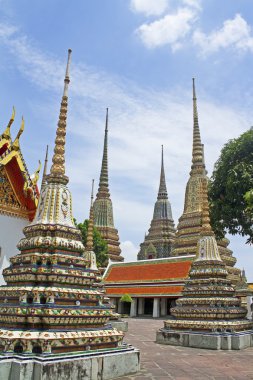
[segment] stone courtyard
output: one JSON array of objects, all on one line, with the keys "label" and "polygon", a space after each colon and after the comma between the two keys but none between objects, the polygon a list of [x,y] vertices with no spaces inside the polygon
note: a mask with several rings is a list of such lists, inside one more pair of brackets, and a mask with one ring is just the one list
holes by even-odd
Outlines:
[{"label": "stone courtyard", "polygon": [[154,342],[157,330],[163,326],[163,319],[128,318],[129,328],[124,340],[141,350],[141,371],[136,375],[120,377],[119,380],[163,380],[167,379],[178,380],[244,380],[253,379],[253,348],[249,348],[239,351],[213,351],[209,350],[160,345]]}]

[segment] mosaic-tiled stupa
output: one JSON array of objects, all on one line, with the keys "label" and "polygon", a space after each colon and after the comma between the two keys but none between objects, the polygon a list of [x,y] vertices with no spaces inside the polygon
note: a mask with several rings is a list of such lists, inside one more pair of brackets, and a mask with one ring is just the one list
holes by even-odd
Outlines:
[{"label": "mosaic-tiled stupa", "polygon": [[11,258],[11,265],[2,272],[7,285],[0,287],[0,351],[5,354],[15,353],[30,354],[58,354],[74,352],[85,352],[94,350],[119,348],[124,335],[106,324],[111,314],[111,310],[103,304],[104,290],[97,284],[99,280],[96,268],[93,268],[88,257],[85,253],[80,231],[75,226],[72,215],[72,205],[71,194],[67,186],[69,180],[65,173],[65,144],[69,75],[69,69],[71,50],[69,50],[64,89],[61,105],[51,169],[50,173],[44,180],[35,217],[32,223],[24,228],[24,236],[18,244],[19,254]]},{"label": "mosaic-tiled stupa", "polygon": [[148,233],[145,237],[144,242],[140,244],[140,250],[138,254],[138,260],[152,259],[168,257],[170,256],[172,245],[175,239],[175,231],[174,222],[172,214],[171,205],[168,199],[167,187],[166,184],[164,167],[163,146],[162,147],[161,170],[159,188],[158,193],[157,200],[154,207],[153,217]]},{"label": "mosaic-tiled stupa", "polygon": [[210,225],[207,189],[207,182],[203,181],[202,185],[203,197],[202,226],[200,236],[197,247],[196,257],[190,269],[189,277],[185,283],[182,295],[176,302],[176,306],[171,309],[171,314],[175,319],[165,321],[165,329],[170,329],[196,331],[227,332],[233,332],[249,330],[252,328],[252,322],[244,318],[247,313],[246,308],[242,307],[240,299],[235,296],[235,290],[231,282],[228,278],[228,274],[225,263],[221,259],[215,237]]},{"label": "mosaic-tiled stupa", "polygon": [[[193,137],[192,160],[190,175],[186,188],[185,196],[184,209],[182,216],[179,218],[179,222],[177,228],[176,239],[171,254],[173,256],[182,256],[196,254],[196,248],[202,228],[202,216],[203,194],[203,183],[208,183],[208,179],[204,159],[204,149],[201,141],[197,107],[197,102],[194,79],[193,80]],[[227,248],[229,242],[228,238],[217,241],[220,256],[226,265],[229,277],[235,285],[240,279],[240,270],[234,267],[236,260],[231,250]]]},{"label": "mosaic-tiled stupa", "polygon": [[94,204],[94,224],[100,233],[103,239],[107,242],[108,250],[108,257],[113,261],[124,261],[124,259],[121,255],[120,245],[118,231],[114,226],[113,209],[112,201],[111,201],[109,189],[108,162],[108,109],[107,107],[106,116],[104,142],[102,163],[99,184],[98,192],[95,199]]}]

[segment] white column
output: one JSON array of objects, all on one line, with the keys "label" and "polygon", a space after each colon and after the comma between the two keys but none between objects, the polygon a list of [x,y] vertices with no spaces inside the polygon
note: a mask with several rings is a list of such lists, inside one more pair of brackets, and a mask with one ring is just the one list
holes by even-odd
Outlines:
[{"label": "white column", "polygon": [[130,317],[136,317],[137,315],[137,298],[133,298],[131,303],[130,312]]},{"label": "white column", "polygon": [[160,316],[160,299],[158,298],[154,298],[153,307],[153,318],[156,318]]},{"label": "white column", "polygon": [[165,298],[161,298],[161,316],[166,316],[167,314],[167,299]]},{"label": "white column", "polygon": [[138,301],[138,315],[143,315],[144,313],[144,298],[139,298]]}]

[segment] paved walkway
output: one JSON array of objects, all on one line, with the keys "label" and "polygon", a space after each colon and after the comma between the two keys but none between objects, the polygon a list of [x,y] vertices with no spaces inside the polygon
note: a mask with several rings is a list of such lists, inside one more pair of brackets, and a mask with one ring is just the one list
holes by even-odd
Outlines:
[{"label": "paved walkway", "polygon": [[141,350],[141,371],[136,375],[120,377],[119,380],[170,380],[246,380],[253,379],[253,347],[239,351],[217,351],[161,345],[154,342],[156,330],[163,326],[163,320],[132,318],[128,318],[129,330],[125,337],[125,340]]}]

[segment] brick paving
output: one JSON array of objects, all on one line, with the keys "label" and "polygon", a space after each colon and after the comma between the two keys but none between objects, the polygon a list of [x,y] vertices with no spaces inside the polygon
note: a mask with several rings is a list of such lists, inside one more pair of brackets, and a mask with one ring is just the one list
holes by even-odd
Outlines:
[{"label": "brick paving", "polygon": [[141,355],[141,369],[139,373],[134,375],[120,377],[119,380],[189,380],[246,380],[253,379],[253,347],[238,351],[218,351],[161,345],[154,342],[156,330],[163,326],[163,320],[159,319],[128,318],[129,328],[125,336],[125,341],[140,349]]}]

